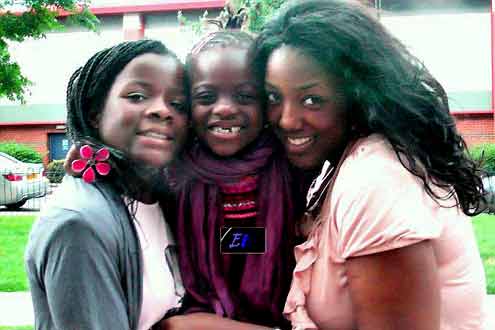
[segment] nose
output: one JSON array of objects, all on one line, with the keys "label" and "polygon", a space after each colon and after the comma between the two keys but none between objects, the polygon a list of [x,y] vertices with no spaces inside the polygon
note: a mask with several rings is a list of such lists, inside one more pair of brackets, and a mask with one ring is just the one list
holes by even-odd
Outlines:
[{"label": "nose", "polygon": [[235,102],[229,98],[223,98],[218,100],[217,104],[215,104],[212,111],[212,115],[216,116],[222,119],[227,119],[231,117],[233,117],[237,115],[239,110]]},{"label": "nose", "polygon": [[146,109],[145,113],[146,117],[152,120],[157,121],[171,121],[173,118],[176,110],[169,104],[165,100],[161,99],[155,101],[151,106]]},{"label": "nose", "polygon": [[286,131],[293,131],[301,129],[303,126],[303,117],[300,109],[295,105],[290,102],[284,102],[280,108],[278,117],[276,120],[276,124],[282,129]]}]

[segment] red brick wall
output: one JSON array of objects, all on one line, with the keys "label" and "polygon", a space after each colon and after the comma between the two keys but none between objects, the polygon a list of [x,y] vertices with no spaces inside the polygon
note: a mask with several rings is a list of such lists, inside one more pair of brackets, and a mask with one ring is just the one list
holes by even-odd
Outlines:
[{"label": "red brick wall", "polygon": [[464,114],[454,115],[457,124],[457,128],[464,138],[469,146],[481,143],[488,142],[495,143],[495,134],[494,130],[495,126],[493,114],[492,113],[488,114]]},{"label": "red brick wall", "polygon": [[65,131],[55,129],[55,125],[38,125],[36,126],[4,126],[0,127],[0,142],[12,141],[28,145],[38,151],[42,155],[44,164],[47,165],[49,160],[49,150],[48,133],[62,133]]}]

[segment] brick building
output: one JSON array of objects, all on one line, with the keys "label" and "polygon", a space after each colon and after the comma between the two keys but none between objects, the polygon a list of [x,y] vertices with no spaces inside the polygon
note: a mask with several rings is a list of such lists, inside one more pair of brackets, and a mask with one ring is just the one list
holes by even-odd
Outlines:
[{"label": "brick building", "polygon": [[[12,140],[33,146],[43,154],[45,162],[62,157],[70,145],[65,135],[65,87],[71,73],[96,51],[121,41],[146,37],[161,40],[181,57],[185,55],[197,36],[177,23],[177,13],[179,9],[191,21],[197,20],[207,9],[210,17],[217,17],[226,0],[92,0],[92,11],[102,20],[99,34],[72,27],[64,31],[49,33],[46,39],[26,41],[20,44],[11,43],[10,48],[14,57],[20,64],[23,71],[34,83],[26,105],[20,105],[0,100],[0,141]],[[494,121],[494,91],[492,87],[495,79],[494,66],[495,15],[489,0],[361,0],[376,8],[375,13],[386,27],[412,51],[429,69],[444,87],[448,95],[451,109],[460,131],[470,145],[482,142],[495,142]]]}]

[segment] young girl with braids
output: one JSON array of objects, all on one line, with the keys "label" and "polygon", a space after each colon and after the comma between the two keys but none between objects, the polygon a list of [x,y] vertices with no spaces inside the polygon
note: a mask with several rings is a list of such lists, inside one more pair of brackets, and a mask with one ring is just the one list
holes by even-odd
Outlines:
[{"label": "young girl with braids", "polygon": [[[190,81],[191,115],[193,128],[196,138],[185,153],[184,161],[176,179],[179,187],[177,198],[178,207],[177,236],[180,266],[187,294],[185,302],[186,315],[173,317],[164,321],[164,329],[269,329],[266,327],[284,327],[288,325],[281,314],[291,279],[290,273],[293,266],[292,248],[295,244],[294,221],[302,194],[297,195],[289,170],[282,148],[265,124],[263,113],[263,97],[261,85],[251,71],[248,50],[254,40],[248,34],[236,31],[222,31],[208,35],[194,47],[187,59],[186,66]],[[220,250],[220,240],[221,228],[240,227],[265,227],[266,247],[263,254],[226,254]]]},{"label": "young girl with braids", "polygon": [[174,243],[158,202],[158,194],[163,195],[163,168],[173,161],[186,138],[187,126],[186,99],[183,64],[159,41],[142,40],[123,43],[97,53],[71,76],[67,92],[67,123],[70,137],[77,144],[87,144],[80,149],[86,160],[79,160],[79,164],[87,165],[84,178],[90,182],[94,173],[93,166],[103,175],[93,184],[86,184],[81,178],[66,177],[58,189],[51,204],[44,210],[33,227],[26,251],[26,265],[35,312],[35,326],[36,330],[75,329],[83,330],[114,329],[147,330],[179,305],[183,291],[176,258],[173,252]]}]

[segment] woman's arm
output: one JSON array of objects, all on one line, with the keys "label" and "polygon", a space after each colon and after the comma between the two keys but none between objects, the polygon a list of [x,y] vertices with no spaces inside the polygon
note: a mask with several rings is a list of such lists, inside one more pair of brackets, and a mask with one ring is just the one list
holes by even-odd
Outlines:
[{"label": "woman's arm", "polygon": [[380,253],[350,258],[346,261],[346,265],[352,301],[358,325],[359,330],[438,330],[440,322],[440,298],[437,269],[432,243],[426,240],[412,245]]},{"label": "woman's arm", "polygon": [[83,215],[73,211],[65,210],[60,210],[51,217],[43,217],[39,220],[39,224],[33,231],[27,254],[27,268],[37,322],[46,325],[51,320],[56,329],[100,330],[117,329],[122,330],[129,329],[129,322],[125,300],[125,295],[120,283],[121,277],[119,270],[117,257],[105,243],[103,237],[98,233],[85,220]]},{"label": "woman's arm", "polygon": [[273,328],[237,321],[222,317],[215,314],[207,313],[193,313],[191,314],[175,316],[164,320],[160,323],[160,329],[163,330],[272,330]]}]

